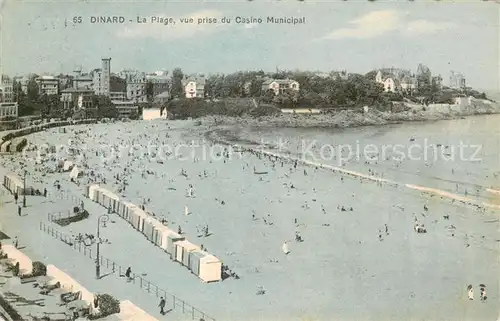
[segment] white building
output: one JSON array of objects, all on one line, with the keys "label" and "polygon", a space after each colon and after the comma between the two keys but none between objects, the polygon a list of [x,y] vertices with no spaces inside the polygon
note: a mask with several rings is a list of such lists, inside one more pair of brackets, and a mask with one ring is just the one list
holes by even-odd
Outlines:
[{"label": "white building", "polygon": [[167,91],[169,91],[171,82],[171,78],[166,75],[168,74],[164,73],[159,75],[158,74],[146,75],[146,87],[148,83],[152,83],[152,97],[154,97]]},{"label": "white building", "polygon": [[138,105],[136,102],[132,101],[113,101],[112,103],[116,108],[118,112],[120,118],[128,118],[132,115],[138,115],[139,109]]},{"label": "white building", "polygon": [[18,104],[13,102],[4,102],[0,103],[0,119],[2,119],[6,117],[13,117],[17,118],[18,116]]},{"label": "white building", "polygon": [[110,92],[110,99],[113,101],[125,101],[127,100],[126,93],[124,92]]},{"label": "white building", "polygon": [[398,91],[400,87],[400,83],[399,80],[391,78],[386,78],[383,83],[384,87],[384,91],[389,92],[394,92]]},{"label": "white building", "polygon": [[454,72],[455,71],[451,71],[450,74],[450,88],[457,88],[455,89],[461,88],[465,88],[466,86],[466,80],[463,74]]},{"label": "white building", "polygon": [[59,92],[59,79],[53,76],[41,76],[35,79],[35,80],[39,87],[39,92],[40,94],[53,95],[57,95]]},{"label": "white building", "polygon": [[417,80],[415,75],[411,74],[410,70],[395,68],[385,68],[378,70],[378,71],[375,77],[375,81],[383,85],[384,91],[389,92],[409,91],[413,90],[417,88]]},{"label": "white building", "polygon": [[13,100],[13,84],[12,80],[8,77],[4,75],[0,75],[0,102],[12,102]]},{"label": "white building", "polygon": [[206,80],[204,76],[191,76],[183,80],[182,82],[184,89],[186,98],[204,98],[205,96],[205,88]]},{"label": "white building", "polygon": [[92,107],[92,97],[94,93],[92,89],[79,89],[69,88],[61,91],[61,96],[60,100],[62,103],[64,109],[86,109]]},{"label": "white building", "polygon": [[96,95],[100,95],[109,96],[110,92],[111,65],[111,58],[101,58],[101,68],[95,69],[91,72],[92,83],[92,87]]},{"label": "white building", "polygon": [[269,90],[273,90],[276,95],[277,95],[284,92],[289,89],[297,91],[299,91],[299,84],[297,81],[290,79],[268,79],[262,83],[262,92],[266,92]]},{"label": "white building", "polygon": [[119,77],[125,79],[126,83],[126,98],[135,102],[140,103],[147,102],[146,89],[146,75],[144,72],[140,72],[136,70],[124,70],[119,73]]},{"label": "white building", "polygon": [[73,83],[72,84],[73,89],[77,89],[77,90],[81,89],[90,90],[88,89],[93,89],[93,79],[91,75],[89,74],[82,74],[81,69],[79,69],[74,71]]}]

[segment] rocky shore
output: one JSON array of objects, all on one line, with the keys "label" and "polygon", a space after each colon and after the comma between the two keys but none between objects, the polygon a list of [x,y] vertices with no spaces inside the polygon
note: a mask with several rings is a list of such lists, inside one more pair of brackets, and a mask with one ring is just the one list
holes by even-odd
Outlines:
[{"label": "rocky shore", "polygon": [[283,114],[276,116],[253,117],[249,116],[240,117],[214,116],[207,116],[202,118],[201,122],[206,125],[232,125],[258,127],[289,127],[293,128],[304,127],[328,127],[341,128],[365,126],[384,125],[404,122],[421,121],[431,121],[455,119],[473,115],[496,114],[500,113],[500,104],[487,101],[479,101],[479,100],[470,105],[463,106],[459,105],[432,105],[428,106],[416,105],[406,105],[405,111],[399,112],[382,112],[373,108],[369,108],[366,112],[362,110],[343,110],[335,113],[323,114]]}]

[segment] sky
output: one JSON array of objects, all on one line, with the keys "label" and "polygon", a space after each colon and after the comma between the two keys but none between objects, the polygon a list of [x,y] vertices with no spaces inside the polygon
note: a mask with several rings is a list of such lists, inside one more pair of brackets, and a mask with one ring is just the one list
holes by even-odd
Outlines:
[{"label": "sky", "polygon": [[[1,65],[4,73],[12,76],[30,73],[69,73],[80,65],[85,72],[100,67],[100,58],[111,57],[112,73],[127,68],[150,72],[181,67],[185,73],[234,72],[240,70],[256,70],[273,71],[277,68],[326,71],[345,69],[349,72],[360,73],[383,67],[399,67],[415,71],[419,63],[427,65],[435,75],[441,74],[446,86],[451,70],[463,73],[471,87],[499,91],[500,62],[499,20],[500,4],[494,2],[474,1],[460,2],[420,0],[410,1],[397,0],[372,2],[359,0],[337,1],[256,0],[252,1],[240,0],[211,1],[193,0],[180,1],[160,0],[123,1],[61,0],[41,1],[3,0],[1,31]],[[236,24],[236,16],[249,18],[286,17],[305,17],[305,24]],[[124,24],[91,24],[91,16],[124,16]],[[153,16],[174,18],[175,24],[168,25],[136,22],[138,16],[148,19]],[[198,18],[230,18],[232,23],[197,24]],[[180,18],[194,18],[195,24],[181,23]],[[73,23],[73,17],[82,17],[82,23]]]}]

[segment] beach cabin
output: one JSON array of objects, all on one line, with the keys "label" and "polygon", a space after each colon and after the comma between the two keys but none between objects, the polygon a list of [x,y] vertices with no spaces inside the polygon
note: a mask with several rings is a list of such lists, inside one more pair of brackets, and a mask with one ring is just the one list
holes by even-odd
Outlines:
[{"label": "beach cabin", "polygon": [[146,218],[143,223],[143,233],[149,241],[153,242],[154,243],[153,239],[155,235],[154,236],[155,228],[153,220],[153,218],[149,217],[150,218]]},{"label": "beach cabin", "polygon": [[176,249],[175,250],[175,261],[177,261],[181,263],[188,268],[189,264],[189,253],[196,250],[200,250],[200,248],[196,245],[186,240],[182,240],[182,241],[175,242]]},{"label": "beach cabin", "polygon": [[102,198],[102,202],[100,203],[103,207],[108,208],[112,207],[111,208],[115,213],[117,205],[119,201],[119,196],[106,189],[102,188],[101,187]]},{"label": "beach cabin", "polygon": [[130,217],[129,221],[134,227],[134,228],[142,233],[144,233],[144,223],[147,218],[148,218],[148,214],[144,211],[138,207],[137,206],[131,211],[129,211],[129,217]]},{"label": "beach cabin", "polygon": [[132,222],[135,217],[136,216],[132,215],[135,210],[140,209],[135,205],[129,202],[124,201],[123,204],[123,215],[122,217],[128,222],[133,225],[133,223]]},{"label": "beach cabin", "polygon": [[24,181],[19,176],[14,173],[9,173],[4,176],[4,181],[3,183],[4,187],[12,193],[18,193],[16,194],[21,195],[25,194],[28,195],[32,193],[33,188],[31,187],[25,187],[24,185]]},{"label": "beach cabin", "polygon": [[221,280],[222,270],[222,262],[216,257],[204,251],[197,250],[189,253],[189,267],[190,271],[196,275],[204,282],[215,282]]},{"label": "beach cabin", "polygon": [[168,253],[170,254],[175,251],[175,242],[184,240],[185,238],[167,227],[160,223],[158,223],[162,225],[160,226],[156,225],[156,229],[158,232],[158,242],[155,244],[157,245],[163,249]]},{"label": "beach cabin", "polygon": [[98,200],[97,196],[97,192],[99,188],[99,185],[95,184],[88,186],[88,198],[95,202],[99,201]]}]

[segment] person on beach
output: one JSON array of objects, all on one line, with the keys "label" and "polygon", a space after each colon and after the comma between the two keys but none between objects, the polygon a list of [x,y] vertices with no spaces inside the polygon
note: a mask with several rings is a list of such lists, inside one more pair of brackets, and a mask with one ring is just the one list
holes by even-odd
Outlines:
[{"label": "person on beach", "polygon": [[16,204],[17,204],[18,199],[18,195],[16,191],[14,194],[15,205]]},{"label": "person on beach", "polygon": [[131,267],[128,267],[125,273],[125,278],[126,276],[129,282],[131,279]]},{"label": "person on beach", "polygon": [[18,205],[18,216],[21,216],[21,213],[22,209],[20,205]]},{"label": "person on beach", "polygon": [[474,296],[474,292],[472,286],[473,285],[470,285],[467,287],[468,291],[468,296],[469,300],[473,300]]},{"label": "person on beach", "polygon": [[288,241],[285,241],[282,245],[282,250],[286,256],[287,255],[290,253],[288,246]]},{"label": "person on beach", "polygon": [[14,239],[14,244],[15,248],[18,248],[19,243],[18,238],[16,235]]},{"label": "person on beach", "polygon": [[47,196],[47,190],[48,189],[44,188],[43,195],[46,199]]},{"label": "person on beach", "polygon": [[162,297],[161,296],[159,305],[160,309],[160,314],[165,315],[165,311],[164,310],[166,303],[165,299]]}]

